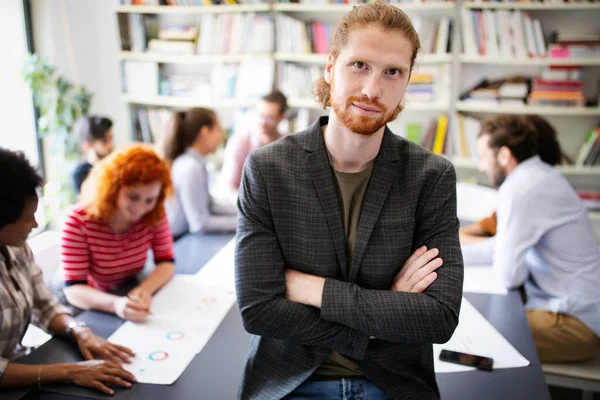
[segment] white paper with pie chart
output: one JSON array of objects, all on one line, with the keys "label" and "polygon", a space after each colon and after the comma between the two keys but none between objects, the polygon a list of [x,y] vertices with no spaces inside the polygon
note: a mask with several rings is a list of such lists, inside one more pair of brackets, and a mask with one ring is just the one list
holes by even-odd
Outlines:
[{"label": "white paper with pie chart", "polygon": [[198,341],[202,339],[192,326],[185,324],[174,324],[168,321],[153,320],[143,324],[137,324],[127,321],[110,337],[109,341],[126,346],[132,349],[137,354],[132,360],[132,364],[124,364],[124,368],[133,373],[139,382],[157,384],[172,384],[183,372],[195,356]]}]

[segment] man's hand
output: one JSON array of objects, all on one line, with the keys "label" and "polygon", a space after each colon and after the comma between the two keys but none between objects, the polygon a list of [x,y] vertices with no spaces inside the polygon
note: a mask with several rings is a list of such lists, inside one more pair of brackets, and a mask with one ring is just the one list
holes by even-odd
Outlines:
[{"label": "man's hand", "polygon": [[296,271],[296,270],[289,269],[285,271],[286,277],[286,291],[285,293],[286,299],[298,303],[320,308],[321,306],[323,290],[325,282],[325,278],[307,274]]},{"label": "man's hand", "polygon": [[73,335],[77,341],[78,346],[83,356],[87,360],[91,360],[99,358],[119,364],[122,363],[131,363],[130,358],[136,356],[133,351],[126,347],[110,343],[105,339],[96,335],[89,329],[86,328]]},{"label": "man's hand", "polygon": [[413,253],[396,276],[392,285],[391,291],[421,293],[424,291],[434,282],[437,277],[436,269],[443,265],[443,261],[440,257],[436,258],[439,254],[438,249],[434,248],[429,250],[423,245]]}]

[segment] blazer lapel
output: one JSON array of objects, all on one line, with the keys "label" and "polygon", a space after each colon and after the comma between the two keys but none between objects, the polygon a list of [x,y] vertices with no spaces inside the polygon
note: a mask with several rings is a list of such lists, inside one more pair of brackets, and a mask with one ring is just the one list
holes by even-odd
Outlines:
[{"label": "blazer lapel", "polygon": [[348,269],[346,251],[346,242],[340,205],[333,174],[320,129],[322,118],[310,128],[311,132],[306,148],[310,153],[307,158],[307,168],[310,172],[316,190],[323,210],[337,255],[341,271],[344,279],[348,279]]},{"label": "blazer lapel", "polygon": [[391,187],[395,180],[398,179],[397,167],[394,166],[394,162],[400,159],[397,145],[393,139],[393,133],[386,127],[379,154],[375,160],[371,177],[363,202],[352,260],[348,281],[353,282],[356,278],[368,243],[372,232],[387,198]]}]

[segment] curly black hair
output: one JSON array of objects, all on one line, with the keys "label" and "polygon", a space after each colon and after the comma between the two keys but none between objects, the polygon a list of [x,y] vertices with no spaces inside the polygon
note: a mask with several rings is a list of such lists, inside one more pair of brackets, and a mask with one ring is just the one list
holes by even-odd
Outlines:
[{"label": "curly black hair", "polygon": [[29,162],[23,152],[16,152],[0,147],[0,229],[7,225],[14,223],[21,217],[27,200],[37,195],[37,189],[42,185],[43,179]]}]

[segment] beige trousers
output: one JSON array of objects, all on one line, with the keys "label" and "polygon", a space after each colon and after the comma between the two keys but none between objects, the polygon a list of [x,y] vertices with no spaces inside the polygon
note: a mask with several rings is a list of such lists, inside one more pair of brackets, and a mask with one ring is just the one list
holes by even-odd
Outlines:
[{"label": "beige trousers", "polygon": [[600,338],[593,333],[587,326],[574,317],[565,314],[539,310],[526,310],[526,314],[532,333],[539,357],[541,362],[570,362],[583,360],[591,358],[596,354],[600,352]]}]

